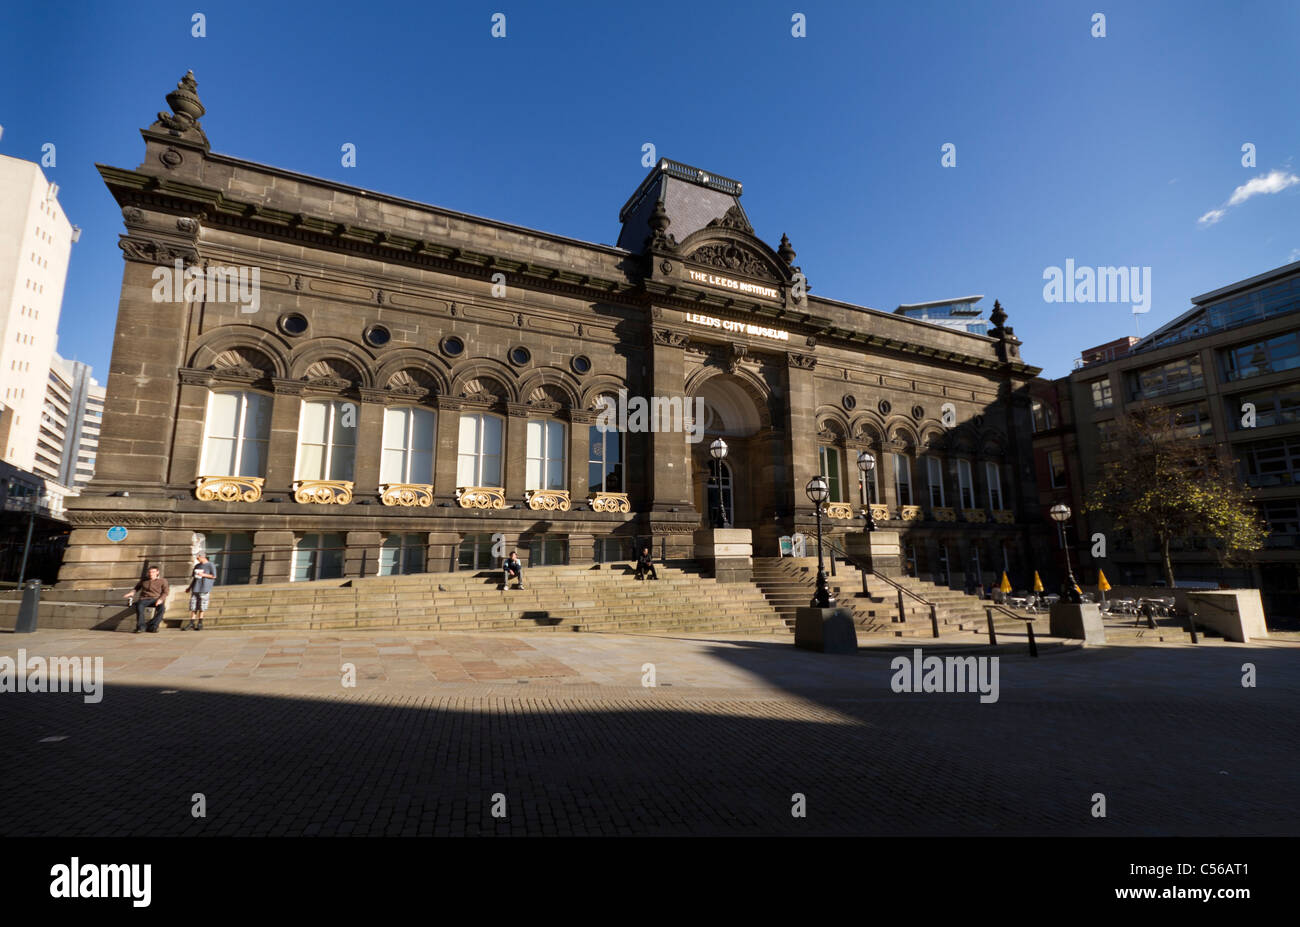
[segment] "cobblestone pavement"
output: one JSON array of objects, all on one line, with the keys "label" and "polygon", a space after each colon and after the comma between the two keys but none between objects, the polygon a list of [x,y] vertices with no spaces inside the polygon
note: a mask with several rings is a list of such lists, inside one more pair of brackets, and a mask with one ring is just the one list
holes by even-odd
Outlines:
[{"label": "cobblestone pavement", "polygon": [[[968,640],[912,641],[841,657],[800,652],[785,638],[766,636],[467,635],[446,633],[238,632],[145,635],[46,631],[0,637],[0,656],[101,656],[106,679],[102,702],[74,693],[0,693],[0,737],[6,762],[0,789],[0,835],[913,834],[1203,835],[1300,833],[1294,790],[1300,743],[1294,708],[1300,695],[1300,646],[1293,643],[1077,647],[1030,660],[1021,647],[1000,653],[998,701],[982,705],[977,694],[894,694],[890,659],[901,654],[987,653]],[[1255,666],[1258,686],[1242,687],[1244,663]],[[355,665],[356,687],[340,683],[345,662]],[[196,792],[206,801],[206,818],[191,815]],[[1097,793],[1105,796],[1105,818],[1093,816]],[[652,663],[656,686],[642,685]],[[793,816],[801,794],[807,816]]]}]

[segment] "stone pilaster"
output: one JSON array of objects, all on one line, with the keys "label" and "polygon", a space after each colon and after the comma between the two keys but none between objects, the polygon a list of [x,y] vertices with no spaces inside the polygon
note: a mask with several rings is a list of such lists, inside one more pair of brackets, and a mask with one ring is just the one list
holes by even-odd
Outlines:
[{"label": "stone pilaster", "polygon": [[266,480],[263,491],[263,498],[273,495],[291,496],[295,472],[302,397],[302,385],[296,381],[276,380],[274,384],[275,393],[272,408],[268,447]]}]

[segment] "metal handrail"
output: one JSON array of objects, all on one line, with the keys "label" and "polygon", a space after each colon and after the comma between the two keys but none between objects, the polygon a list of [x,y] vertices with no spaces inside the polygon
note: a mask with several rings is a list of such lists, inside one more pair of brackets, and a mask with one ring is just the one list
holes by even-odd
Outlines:
[{"label": "metal handrail", "polygon": [[861,562],[836,545],[828,538],[825,542],[832,552],[832,564],[834,555],[837,551],[862,574],[864,597],[868,596],[867,581],[868,573],[885,582],[896,590],[898,598],[898,610],[900,622],[906,623],[906,612],[903,597],[905,593],[929,609],[933,637],[940,637],[937,614],[937,605],[888,577],[869,569]]},{"label": "metal handrail", "polygon": [[1033,619],[1020,615],[1003,605],[995,603],[986,603],[985,606],[990,646],[997,646],[996,633],[992,615],[995,609],[1018,621],[1024,621],[1027,627],[1030,656],[1038,657],[1038,652],[1033,627]]}]

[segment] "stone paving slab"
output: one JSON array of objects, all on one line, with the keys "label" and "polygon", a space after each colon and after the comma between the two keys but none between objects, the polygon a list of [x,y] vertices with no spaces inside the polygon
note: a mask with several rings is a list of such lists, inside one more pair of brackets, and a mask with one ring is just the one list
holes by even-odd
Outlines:
[{"label": "stone paving slab", "polygon": [[[78,693],[0,693],[0,739],[7,765],[0,787],[0,835],[235,835],[842,834],[1295,835],[1300,829],[1293,793],[1300,741],[1293,710],[1300,693],[1300,647],[1293,643],[1114,646],[1058,650],[1035,661],[1022,652],[1000,653],[1000,700],[982,705],[975,694],[896,694],[888,687],[898,655],[990,652],[972,639],[910,640],[839,656],[805,653],[772,636],[529,635],[527,639],[435,633],[318,632],[126,635],[44,630],[32,635],[0,635],[0,657],[17,654],[104,656],[107,686],[102,702],[88,705]],[[338,665],[356,662],[357,687],[342,688]],[[207,798],[207,818],[190,816],[193,794]],[[1106,794],[1107,818],[1091,816],[1095,793]],[[1255,665],[1257,688],[1241,687],[1244,663]],[[641,685],[645,663],[654,663],[657,687]],[[791,816],[796,794],[805,797],[807,817]],[[497,794],[506,798],[506,818],[491,816]]]}]

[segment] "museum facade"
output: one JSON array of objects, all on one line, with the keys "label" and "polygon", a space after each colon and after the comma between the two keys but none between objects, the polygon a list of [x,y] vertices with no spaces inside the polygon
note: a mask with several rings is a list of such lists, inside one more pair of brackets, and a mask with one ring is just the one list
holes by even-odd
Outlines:
[{"label": "museum facade", "polygon": [[[668,559],[696,559],[696,532],[722,507],[731,526],[751,530],[754,556],[777,556],[780,537],[812,530],[815,513],[804,486],[820,472],[831,486],[822,526],[834,537],[863,530],[867,504],[878,526],[899,529],[908,571],[960,586],[967,575],[991,582],[1006,568],[1023,585],[1044,539],[1032,466],[1028,382],[1040,371],[1020,360],[1020,343],[996,304],[987,337],[813,295],[784,234],[775,250],[756,235],[742,206],[740,182],[666,159],[658,161],[622,208],[617,246],[589,243],[413,202],[214,153],[200,124],[204,110],[188,74],[144,136],[146,157],[135,170],[98,166],[123,215],[125,264],[95,479],[68,508],[74,528],[59,582],[73,588],[130,585],[148,562],[183,577],[199,544],[218,562],[223,582],[272,582],[492,567],[501,549],[517,548],[531,565],[625,559],[643,542]],[[856,456],[867,449],[878,463],[860,480]],[[728,454],[715,464],[709,448],[721,437]]]}]

